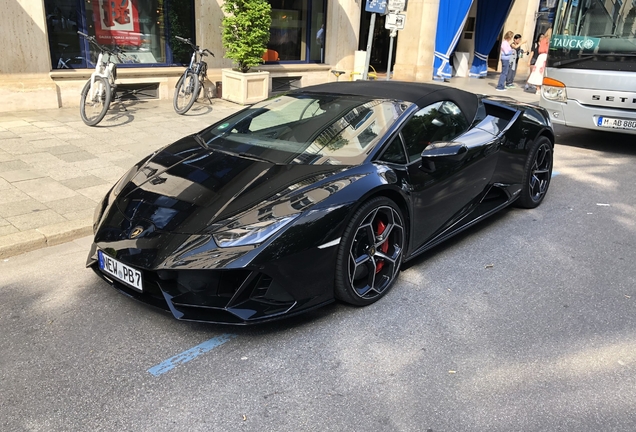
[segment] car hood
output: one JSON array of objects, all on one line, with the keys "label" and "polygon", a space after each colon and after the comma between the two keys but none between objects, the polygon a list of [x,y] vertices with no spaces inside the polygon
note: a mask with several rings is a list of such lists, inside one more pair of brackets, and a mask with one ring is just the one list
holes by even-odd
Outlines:
[{"label": "car hood", "polygon": [[161,150],[142,165],[130,181],[123,186],[115,201],[116,207],[128,221],[143,225],[152,224],[153,230],[187,234],[198,234],[210,227],[214,223],[240,214],[268,201],[276,202],[290,198],[296,191],[343,170],[348,167],[328,165],[303,165],[299,164],[281,165],[226,153],[222,151],[203,147],[193,136],[189,136]]}]

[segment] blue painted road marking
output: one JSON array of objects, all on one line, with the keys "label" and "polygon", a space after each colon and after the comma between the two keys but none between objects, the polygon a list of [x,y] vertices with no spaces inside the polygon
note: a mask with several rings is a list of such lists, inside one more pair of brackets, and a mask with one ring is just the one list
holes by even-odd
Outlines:
[{"label": "blue painted road marking", "polygon": [[206,353],[236,337],[238,335],[232,334],[223,334],[200,344],[188,350],[176,355],[149,369],[148,372],[155,376],[158,376],[171,370],[180,364],[186,363],[194,359],[200,355]]},{"label": "blue painted road marking", "polygon": [[552,173],[552,177],[554,177],[560,175],[560,172],[556,171],[553,171]]}]

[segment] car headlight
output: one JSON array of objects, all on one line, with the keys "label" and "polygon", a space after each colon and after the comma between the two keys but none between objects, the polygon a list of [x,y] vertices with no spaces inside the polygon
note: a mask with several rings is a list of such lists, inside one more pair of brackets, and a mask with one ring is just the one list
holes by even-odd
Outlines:
[{"label": "car headlight", "polygon": [[544,77],[542,89],[541,89],[543,97],[548,100],[558,102],[567,102],[567,93],[565,84],[557,80],[548,77]]},{"label": "car headlight", "polygon": [[215,233],[213,235],[215,241],[219,247],[229,247],[251,245],[262,243],[295,219],[299,214],[280,217],[271,217],[266,220],[247,225],[242,226]]}]

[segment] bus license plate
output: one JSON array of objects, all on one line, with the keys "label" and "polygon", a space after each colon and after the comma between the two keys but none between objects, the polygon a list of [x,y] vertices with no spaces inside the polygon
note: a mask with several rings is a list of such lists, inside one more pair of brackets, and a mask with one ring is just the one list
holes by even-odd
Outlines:
[{"label": "bus license plate", "polygon": [[113,277],[119,281],[143,293],[142,280],[142,276],[141,272],[114,259],[100,251],[98,251],[98,256],[99,268],[105,273]]},{"label": "bus license plate", "polygon": [[599,117],[597,123],[598,127],[614,128],[632,130],[636,130],[636,120],[629,120],[613,118],[603,117]]}]

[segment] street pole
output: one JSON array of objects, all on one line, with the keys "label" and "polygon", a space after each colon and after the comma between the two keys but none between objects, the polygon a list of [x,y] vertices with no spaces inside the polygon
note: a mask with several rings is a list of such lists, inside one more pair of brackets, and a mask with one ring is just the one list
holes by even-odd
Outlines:
[{"label": "street pole", "polygon": [[373,38],[375,23],[376,17],[376,13],[372,13],[369,30],[368,40],[366,50],[365,62],[364,69],[362,72],[362,80],[368,80],[368,71],[370,62],[371,50]]},{"label": "street pole", "polygon": [[388,59],[387,72],[386,81],[390,80],[391,74],[391,69],[392,59],[393,49],[394,39],[397,34],[397,30],[393,29],[390,34],[390,41]]}]

